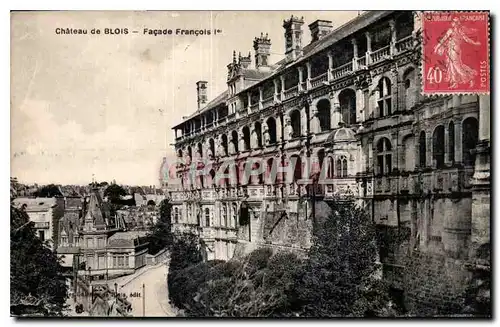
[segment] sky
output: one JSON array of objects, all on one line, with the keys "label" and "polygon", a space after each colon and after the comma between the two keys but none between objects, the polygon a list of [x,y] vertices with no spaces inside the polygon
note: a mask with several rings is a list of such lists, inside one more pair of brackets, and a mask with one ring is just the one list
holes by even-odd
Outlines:
[{"label": "sky", "polygon": [[[309,24],[318,19],[332,20],[334,28],[357,16],[359,12],[321,11],[294,12],[290,11],[196,11],[172,12],[160,11],[138,12],[126,11],[48,12],[15,12],[11,14],[11,176],[24,183],[87,184],[93,179],[131,185],[159,185],[158,177],[163,157],[173,158],[174,125],[196,110],[196,81],[208,80],[208,99],[214,98],[226,89],[227,64],[231,63],[233,50],[246,55],[251,51],[253,64],[253,38],[267,32],[271,40],[271,63],[284,58],[284,36],[283,21],[292,15],[304,17],[302,45],[310,43]],[[143,28],[157,29],[218,29],[222,31],[216,35],[143,35]],[[55,33],[57,28],[87,29],[87,35],[63,35]],[[104,34],[104,28],[129,30],[128,35]],[[92,29],[101,29],[101,34],[91,34]]]}]

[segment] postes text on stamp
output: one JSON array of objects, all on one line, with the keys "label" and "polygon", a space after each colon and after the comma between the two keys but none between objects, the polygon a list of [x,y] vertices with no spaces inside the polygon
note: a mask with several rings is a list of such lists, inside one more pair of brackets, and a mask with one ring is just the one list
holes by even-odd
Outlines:
[{"label": "postes text on stamp", "polygon": [[489,30],[489,12],[424,12],[422,19],[422,43],[423,47],[422,66],[422,92],[427,95],[442,94],[488,94],[490,90]]}]

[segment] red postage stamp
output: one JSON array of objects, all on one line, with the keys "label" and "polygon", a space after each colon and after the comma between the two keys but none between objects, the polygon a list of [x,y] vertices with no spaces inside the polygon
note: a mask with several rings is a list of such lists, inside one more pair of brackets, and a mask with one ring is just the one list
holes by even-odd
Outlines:
[{"label": "red postage stamp", "polygon": [[427,95],[440,94],[488,94],[490,90],[489,26],[489,12],[424,12],[422,16],[422,28],[423,60],[422,67],[423,93]]}]

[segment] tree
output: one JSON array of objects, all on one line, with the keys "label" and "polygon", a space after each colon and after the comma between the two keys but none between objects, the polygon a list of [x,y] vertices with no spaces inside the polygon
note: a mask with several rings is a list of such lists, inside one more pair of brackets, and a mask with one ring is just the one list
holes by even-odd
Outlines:
[{"label": "tree", "polygon": [[42,187],[42,188],[35,192],[35,196],[40,197],[48,198],[55,197],[61,197],[63,196],[60,190],[59,186],[58,186],[54,184],[51,184],[47,185]]},{"label": "tree", "polygon": [[149,253],[154,254],[166,247],[171,245],[173,241],[173,237],[171,229],[171,214],[172,206],[168,199],[164,199],[160,204],[159,213],[159,218],[148,236],[149,242]]},{"label": "tree", "polygon": [[300,316],[321,317],[372,316],[389,315],[390,300],[385,283],[376,277],[377,269],[377,252],[376,235],[374,225],[365,212],[351,201],[343,201],[338,199],[333,203],[331,215],[325,220],[318,223],[320,228],[316,228],[312,246],[309,252],[309,258],[304,267],[303,275],[297,286],[295,309]]},{"label": "tree", "polygon": [[61,316],[64,309],[67,296],[67,287],[62,267],[56,255],[37,237],[27,214],[11,206],[11,229],[10,233],[11,245],[10,251],[11,255],[11,270],[10,274],[11,286],[10,292],[11,298],[11,314],[19,316],[31,316],[35,315],[50,316]]},{"label": "tree", "polygon": [[123,196],[127,195],[127,193],[123,187],[119,185],[115,184],[112,184],[108,186],[104,192],[104,196],[107,196],[110,200],[112,202],[117,202],[119,201],[121,196]]}]

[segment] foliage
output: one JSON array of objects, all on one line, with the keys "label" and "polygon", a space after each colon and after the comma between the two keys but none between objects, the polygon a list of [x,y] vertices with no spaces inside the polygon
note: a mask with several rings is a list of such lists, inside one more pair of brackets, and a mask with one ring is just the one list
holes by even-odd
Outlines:
[{"label": "foliage", "polygon": [[340,201],[336,200],[332,206],[332,213],[315,231],[313,244],[309,252],[309,257],[305,265],[302,278],[299,282],[296,290],[297,302],[300,315],[314,317],[364,316],[376,316],[390,314],[384,310],[390,306],[386,285],[381,281],[376,279],[376,256],[377,250],[375,229],[367,214],[352,202]]},{"label": "foliage", "polygon": [[104,192],[104,196],[108,197],[111,202],[119,201],[121,196],[123,196],[127,195],[127,193],[123,187],[117,184],[111,184],[106,188]]},{"label": "foliage", "polygon": [[174,292],[170,289],[171,298],[176,297],[174,303],[179,307],[185,310],[185,315],[199,317],[206,316],[229,317],[249,317],[284,316],[290,306],[288,294],[295,284],[295,275],[301,264],[301,260],[291,253],[278,253],[273,255],[269,249],[258,249],[240,260],[234,259],[227,262],[212,261],[203,263],[184,269],[178,273],[172,282],[175,286]]},{"label": "foliage", "polygon": [[11,286],[10,292],[11,298],[11,315],[31,315],[53,316],[62,315],[67,297],[67,287],[62,267],[57,257],[35,234],[35,230],[26,213],[11,206],[11,229],[10,233],[11,245],[10,251],[11,255],[11,270],[10,274]]},{"label": "foliage", "polygon": [[58,186],[54,184],[50,184],[40,188],[39,190],[34,193],[34,196],[39,197],[49,198],[54,197],[61,197],[63,196]]},{"label": "foliage", "polygon": [[148,236],[149,244],[149,253],[155,254],[166,247],[169,247],[173,241],[173,237],[171,229],[172,224],[171,221],[171,216],[172,206],[168,199],[164,199],[160,204],[159,213],[159,218]]}]

